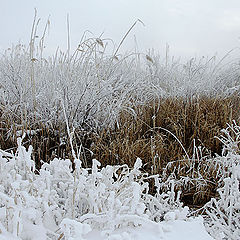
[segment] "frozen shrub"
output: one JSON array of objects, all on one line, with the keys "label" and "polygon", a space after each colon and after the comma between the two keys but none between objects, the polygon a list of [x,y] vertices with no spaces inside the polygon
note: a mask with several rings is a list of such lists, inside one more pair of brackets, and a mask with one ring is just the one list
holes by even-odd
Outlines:
[{"label": "frozen shrub", "polygon": [[[80,160],[75,159],[75,169],[73,172],[71,160],[55,159],[49,163],[44,163],[37,174],[31,157],[32,147],[27,150],[22,145],[23,138],[18,138],[18,148],[15,154],[0,150],[0,231],[7,234],[24,239],[40,239],[34,233],[34,229],[40,230],[42,239],[56,239],[58,236],[63,235],[68,239],[84,239],[84,235],[91,229],[98,229],[109,233],[122,227],[133,226],[138,226],[153,220],[159,221],[164,219],[164,215],[171,209],[176,219],[181,219],[186,217],[186,210],[182,209],[179,197],[175,196],[173,183],[170,184],[169,192],[163,193],[160,192],[161,184],[157,176],[147,176],[147,174],[141,172],[142,161],[137,159],[133,168],[131,170],[127,165],[117,166],[107,166],[100,169],[101,163],[93,159],[92,168],[88,169],[82,168]],[[157,192],[155,196],[149,194],[148,178],[154,178],[156,184]]]},{"label": "frozen shrub", "polygon": [[224,144],[223,155],[218,157],[214,159],[218,164],[218,170],[222,180],[218,189],[219,197],[211,199],[211,201],[206,204],[204,208],[208,218],[207,222],[207,226],[210,233],[217,239],[230,239],[234,240],[240,238],[240,154],[240,141],[240,128],[235,122],[227,128],[223,130],[224,135],[219,138]]}]

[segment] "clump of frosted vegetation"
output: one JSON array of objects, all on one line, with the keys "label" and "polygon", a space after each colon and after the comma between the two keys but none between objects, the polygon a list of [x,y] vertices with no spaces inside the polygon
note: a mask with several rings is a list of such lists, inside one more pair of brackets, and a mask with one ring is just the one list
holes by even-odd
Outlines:
[{"label": "clump of frosted vegetation", "polygon": [[[18,148],[15,154],[0,150],[0,232],[6,236],[13,237],[19,237],[22,239],[56,239],[63,234],[68,239],[85,239],[81,237],[93,229],[99,229],[105,234],[109,235],[112,231],[128,226],[140,226],[145,223],[163,220],[165,216],[170,211],[174,213],[174,219],[185,219],[189,209],[183,207],[179,200],[179,195],[175,194],[173,184],[167,192],[161,193],[160,184],[160,179],[156,176],[150,177],[140,171],[142,164],[141,160],[137,159],[133,169],[130,169],[127,165],[117,166],[108,166],[100,169],[100,164],[97,160],[93,160],[92,169],[85,169],[81,167],[81,161],[75,158],[75,169],[73,172],[71,160],[65,159],[55,159],[49,163],[44,163],[39,172],[36,172],[34,162],[31,158],[32,148],[26,150],[22,143],[23,138],[18,138]],[[157,188],[157,192],[154,196],[149,193],[149,185],[148,180],[155,177]],[[36,236],[34,232],[38,232],[41,234]]]},{"label": "clump of frosted vegetation", "polygon": [[211,201],[206,204],[204,208],[206,213],[208,217],[207,226],[210,233],[217,239],[240,239],[240,147],[239,143],[240,137],[240,127],[234,123],[228,126],[228,128],[223,130],[224,135],[219,138],[224,143],[223,155],[215,158],[214,162],[219,165],[217,170],[220,172],[221,177],[218,191],[219,195],[218,199],[213,198]]},{"label": "clump of frosted vegetation", "polygon": [[8,114],[12,113],[23,126],[33,125],[39,121],[51,125],[65,122],[63,111],[64,107],[70,126],[79,127],[87,130],[105,126],[110,126],[117,120],[118,114],[122,109],[145,103],[153,99],[164,97],[191,96],[204,94],[211,96],[221,94],[222,96],[239,92],[239,74],[240,66],[237,62],[225,64],[225,60],[220,61],[213,58],[192,59],[184,63],[167,55],[162,57],[152,51],[147,54],[135,53],[121,55],[111,47],[111,41],[98,38],[88,38],[84,37],[73,53],[57,51],[53,57],[45,59],[36,41],[30,45],[30,49],[20,44],[6,51],[0,58],[0,97],[1,109]]}]

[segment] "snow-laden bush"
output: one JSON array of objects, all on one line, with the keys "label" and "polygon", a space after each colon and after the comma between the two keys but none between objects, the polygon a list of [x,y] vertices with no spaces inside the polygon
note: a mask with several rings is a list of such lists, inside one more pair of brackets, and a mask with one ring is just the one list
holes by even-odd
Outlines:
[{"label": "snow-laden bush", "polygon": [[[93,160],[92,169],[82,169],[80,160],[75,160],[75,171],[72,170],[72,164],[70,160],[59,159],[55,159],[49,163],[44,163],[38,173],[35,169],[34,162],[31,158],[32,147],[26,150],[22,143],[23,138],[18,138],[18,148],[15,154],[0,150],[0,232],[6,236],[24,239],[56,239],[65,236],[65,239],[84,239],[84,235],[92,229],[98,229],[107,234],[116,229],[128,226],[138,226],[155,220],[159,221],[165,218],[184,219],[188,212],[187,208],[182,208],[179,198],[175,196],[174,187],[174,182],[170,184],[169,191],[161,193],[161,180],[156,176],[150,177],[140,171],[142,163],[138,158],[132,170],[127,165],[117,166],[107,166],[100,169],[100,162]],[[155,196],[149,195],[149,186],[148,179],[155,178],[157,192]],[[41,234],[34,235],[34,232],[40,232]],[[169,216],[170,209],[172,213]]]},{"label": "snow-laden bush", "polygon": [[215,158],[214,161],[218,166],[217,170],[221,173],[221,178],[219,183],[220,187],[218,190],[219,196],[218,198],[213,198],[204,207],[207,214],[208,218],[207,224],[209,232],[217,239],[231,239],[233,240],[240,239],[240,128],[235,122],[223,130],[224,135],[223,135],[218,139],[224,143],[223,153],[221,157],[220,156]]}]

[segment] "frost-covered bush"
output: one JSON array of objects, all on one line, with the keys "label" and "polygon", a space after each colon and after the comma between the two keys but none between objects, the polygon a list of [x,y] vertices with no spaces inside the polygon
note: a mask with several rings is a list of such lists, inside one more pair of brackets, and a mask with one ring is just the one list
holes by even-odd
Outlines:
[{"label": "frost-covered bush", "polygon": [[31,120],[31,124],[34,124],[33,119],[35,118],[49,124],[64,122],[64,118],[62,110],[63,106],[66,110],[67,116],[70,123],[77,127],[87,128],[86,125],[91,128],[101,125],[107,125],[111,118],[115,119],[118,112],[123,104],[130,101],[134,94],[137,78],[141,79],[141,70],[138,71],[137,60],[132,57],[128,57],[117,60],[111,56],[104,53],[106,45],[103,40],[99,45],[99,39],[94,39],[90,38],[81,42],[75,52],[68,59],[64,53],[56,52],[56,57],[45,59],[36,51],[33,58],[26,47],[20,44],[14,48],[6,51],[4,55],[0,58],[0,102],[5,107],[3,112],[19,114],[20,118],[19,123],[25,125]]},{"label": "frost-covered bush", "polygon": [[[49,163],[44,163],[39,172],[35,169],[34,162],[31,158],[32,147],[27,150],[22,145],[23,137],[18,139],[18,148],[15,154],[0,150],[0,232],[6,236],[17,237],[24,239],[56,239],[61,236],[65,236],[68,239],[84,239],[84,235],[92,229],[98,229],[102,231],[107,235],[113,231],[120,228],[130,226],[139,226],[145,223],[167,219],[185,219],[189,209],[183,207],[175,195],[173,182],[168,192],[160,193],[161,183],[160,179],[156,176],[149,177],[141,172],[142,162],[138,158],[132,170],[127,165],[117,166],[107,166],[100,169],[100,162],[93,160],[92,169],[86,169],[82,168],[80,160],[75,159],[75,169],[73,172],[71,160],[55,159]],[[148,178],[155,178],[157,190],[157,194],[153,196],[149,194]],[[41,232],[41,235],[35,235],[34,232]]]},{"label": "frost-covered bush", "polygon": [[240,128],[235,122],[227,128],[223,130],[224,135],[219,138],[224,144],[223,155],[218,157],[214,160],[218,165],[218,170],[220,175],[222,175],[219,184],[220,185],[218,190],[219,198],[212,198],[210,202],[205,205],[205,211],[208,217],[207,224],[209,232],[217,239],[231,239],[233,240],[240,239]]}]

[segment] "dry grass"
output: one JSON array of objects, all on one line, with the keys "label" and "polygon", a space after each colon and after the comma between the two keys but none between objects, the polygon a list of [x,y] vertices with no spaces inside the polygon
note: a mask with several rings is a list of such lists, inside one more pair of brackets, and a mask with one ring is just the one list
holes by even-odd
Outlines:
[{"label": "dry grass", "polygon": [[[218,97],[207,97],[203,96],[198,98],[162,99],[150,102],[142,106],[138,106],[134,107],[134,113],[131,111],[122,111],[119,120],[114,129],[105,129],[95,136],[92,150],[95,154],[95,157],[101,161],[103,165],[110,164],[119,164],[126,163],[132,167],[136,158],[139,157],[143,160],[144,166],[144,170],[153,174],[158,174],[167,180],[168,177],[174,174],[176,179],[181,180],[188,177],[188,182],[185,189],[180,189],[183,191],[182,200],[187,204],[201,205],[217,194],[216,190],[218,182],[218,177],[216,174],[216,169],[213,164],[209,164],[209,156],[216,154],[221,155],[222,149],[222,144],[214,137],[220,135],[221,129],[225,128],[227,123],[231,123],[234,120],[239,121],[240,113],[240,99],[237,95],[226,98]],[[193,179],[199,178],[199,172],[202,177],[201,184]],[[201,145],[201,150],[195,147]],[[196,149],[200,155],[196,155]]]},{"label": "dry grass", "polygon": [[[98,159],[103,163],[109,163],[113,164],[126,163],[132,165],[138,156],[150,167],[154,163],[157,173],[170,161],[186,158],[185,149],[189,156],[192,156],[194,144],[197,146],[201,145],[213,153],[221,154],[222,148],[221,143],[214,137],[220,135],[220,130],[226,127],[226,123],[232,122],[233,119],[238,120],[240,111],[238,107],[240,102],[240,97],[233,96],[228,98],[214,97],[215,98],[205,97],[201,97],[194,99],[162,99],[148,103],[142,106],[135,106],[134,109],[135,114],[131,111],[122,110],[119,120],[114,129],[105,129],[100,131],[98,135],[95,135],[93,151]],[[158,162],[154,162],[153,156],[158,155]]]},{"label": "dry grass", "polygon": [[[95,158],[99,160],[103,166],[110,164],[112,165],[125,163],[132,167],[137,157],[141,158],[143,162],[145,171],[151,174],[158,174],[166,179],[173,174],[179,181],[185,177],[189,177],[193,180],[183,188],[182,200],[187,204],[201,205],[207,201],[216,194],[216,190],[218,179],[215,169],[209,162],[209,158],[202,158],[196,155],[196,146],[202,145],[200,153],[204,156],[209,156],[216,153],[221,155],[222,147],[220,141],[214,137],[219,135],[221,129],[225,128],[227,123],[231,123],[234,120],[239,121],[240,113],[240,96],[231,96],[226,98],[220,97],[208,97],[203,96],[196,98],[174,98],[160,99],[138,106],[134,106],[132,110],[128,108],[122,110],[118,120],[113,128],[108,128],[102,129],[97,132],[85,132],[79,129],[75,129],[74,146],[81,146],[81,150],[80,154],[85,166],[91,166],[91,159]],[[42,123],[35,124],[31,119],[24,123],[16,116],[12,113],[2,110],[0,120],[0,148],[4,150],[16,147],[16,139],[18,131],[35,130],[34,134],[29,134],[25,140],[25,145],[33,145],[34,150],[34,157],[37,167],[40,168],[41,161],[48,162],[56,156],[63,158],[72,158],[71,148],[68,139],[65,123],[56,123],[50,126],[46,124]],[[197,172],[202,174],[202,185],[193,181],[198,177]],[[89,153],[93,151],[93,156]]]}]

